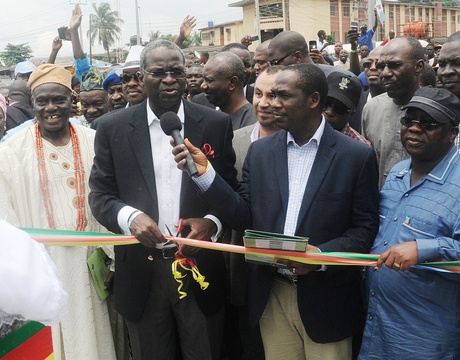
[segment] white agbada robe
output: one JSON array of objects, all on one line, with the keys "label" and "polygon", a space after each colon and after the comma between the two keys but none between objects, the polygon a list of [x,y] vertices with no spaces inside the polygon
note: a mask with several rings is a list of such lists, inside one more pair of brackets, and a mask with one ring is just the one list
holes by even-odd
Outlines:
[{"label": "white agbada robe", "polygon": [[[112,360],[116,359],[107,305],[99,299],[88,269],[86,261],[96,248],[92,247],[72,247],[48,246],[48,251],[57,268],[57,274],[69,296],[63,312],[62,322],[52,327],[54,354],[56,360]],[[39,177],[35,146],[35,127],[31,126],[19,132],[0,145],[0,218],[17,227],[49,228]],[[43,139],[44,153],[56,229],[75,230],[76,226],[77,212],[73,202],[76,197],[73,151],[71,141],[65,146],[55,146]],[[78,125],[74,125],[78,137],[85,174],[86,193],[85,198],[87,225],[85,231],[105,232],[105,229],[93,218],[88,202],[89,187],[88,182],[94,155],[94,141],[95,131]]]}]

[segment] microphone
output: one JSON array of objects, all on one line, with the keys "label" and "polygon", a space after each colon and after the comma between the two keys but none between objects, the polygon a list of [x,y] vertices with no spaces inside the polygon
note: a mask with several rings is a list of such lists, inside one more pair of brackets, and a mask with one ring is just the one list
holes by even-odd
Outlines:
[{"label": "microphone", "polygon": [[[184,144],[184,141],[182,137],[180,132],[182,128],[182,125],[180,120],[176,113],[170,111],[163,114],[160,118],[160,124],[162,129],[167,136],[172,136],[176,145]],[[185,157],[186,161],[185,168],[190,177],[197,176],[198,172],[197,168],[193,160],[192,156],[189,154]]]}]

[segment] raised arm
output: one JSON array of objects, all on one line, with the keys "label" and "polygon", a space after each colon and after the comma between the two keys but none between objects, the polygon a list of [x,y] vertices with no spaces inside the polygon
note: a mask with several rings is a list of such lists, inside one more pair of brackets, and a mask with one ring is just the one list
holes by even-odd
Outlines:
[{"label": "raised arm", "polygon": [[47,62],[51,64],[54,64],[58,53],[62,46],[62,41],[58,36],[54,38],[52,45],[52,49],[51,53]]},{"label": "raised arm", "polygon": [[177,44],[180,48],[183,43],[190,35],[193,29],[196,25],[196,18],[193,16],[187,15],[185,19],[183,21],[180,28],[180,33],[178,37],[176,38],[175,42],[176,46]]}]

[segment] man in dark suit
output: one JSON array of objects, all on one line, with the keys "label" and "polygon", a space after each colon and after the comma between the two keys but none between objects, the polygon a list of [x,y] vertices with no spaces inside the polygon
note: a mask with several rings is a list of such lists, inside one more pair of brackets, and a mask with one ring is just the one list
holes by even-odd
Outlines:
[{"label": "man in dark suit", "polygon": [[[175,333],[179,333],[179,341],[184,359],[218,359],[222,331],[219,326],[223,317],[222,305],[227,295],[227,283],[223,256],[210,251],[194,251],[190,248],[164,244],[168,226],[172,231],[180,218],[184,218],[182,235],[197,239],[211,240],[222,226],[217,218],[209,214],[210,208],[197,194],[195,186],[188,176],[178,170],[170,153],[169,137],[162,132],[158,119],[167,111],[176,112],[183,125],[183,136],[192,139],[201,147],[207,142],[215,153],[211,162],[225,179],[234,186],[236,182],[234,164],[235,156],[231,146],[232,130],[229,116],[182,100],[185,84],[185,56],[175,44],[164,39],[148,44],[142,53],[139,80],[148,92],[148,99],[141,104],[100,117],[95,142],[95,158],[90,180],[91,191],[89,198],[94,215],[108,229],[116,233],[133,234],[142,244],[126,246],[116,246],[115,309],[126,318],[135,360],[142,359],[174,359]],[[172,262],[178,253],[191,254],[196,258],[198,267],[210,285],[204,292],[188,275],[184,280],[185,298],[179,300],[178,285],[171,273]]]},{"label": "man in dark suit", "polygon": [[[277,77],[272,89],[274,96],[272,106],[278,126],[285,130],[254,142],[249,149],[243,169],[243,178],[237,194],[207,165],[206,158],[188,142],[186,143],[195,160],[200,174],[195,180],[203,196],[235,230],[248,228],[285,234],[309,237],[308,251],[325,251],[368,252],[378,229],[378,177],[375,153],[371,148],[333,130],[321,115],[327,94],[327,81],[321,69],[311,63],[286,66]],[[278,270],[265,266],[251,265],[248,292],[250,322],[254,325],[259,321],[267,359],[351,359],[351,337],[359,332],[362,326],[361,273],[359,268],[335,266],[321,267],[279,259],[289,270]],[[176,146],[173,151],[181,168],[183,155],[177,153],[183,146]]]}]

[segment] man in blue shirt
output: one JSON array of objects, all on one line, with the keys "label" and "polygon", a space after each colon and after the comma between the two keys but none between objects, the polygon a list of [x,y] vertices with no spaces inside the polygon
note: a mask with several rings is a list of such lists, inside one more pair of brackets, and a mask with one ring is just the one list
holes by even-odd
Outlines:
[{"label": "man in blue shirt", "polygon": [[373,36],[377,28],[378,24],[377,12],[374,8],[374,13],[375,17],[374,21],[374,25],[372,29],[368,31],[368,28],[366,23],[364,23],[360,26],[361,34],[358,40],[358,45],[361,46],[361,44],[367,44],[369,48],[369,51],[372,51],[374,47],[372,42]]},{"label": "man in blue shirt", "polygon": [[367,321],[359,360],[396,359],[453,359],[460,357],[460,324],[457,317],[460,312],[460,274],[435,271],[416,265],[429,261],[449,261],[460,260],[460,189],[458,182],[460,175],[460,156],[454,145],[454,140],[459,131],[458,126],[460,119],[460,100],[446,89],[426,88],[418,89],[407,106],[407,114],[401,120],[401,142],[411,157],[399,163],[391,170],[381,191],[379,232],[370,253],[381,254],[376,267],[366,269],[367,292],[369,299]]}]

